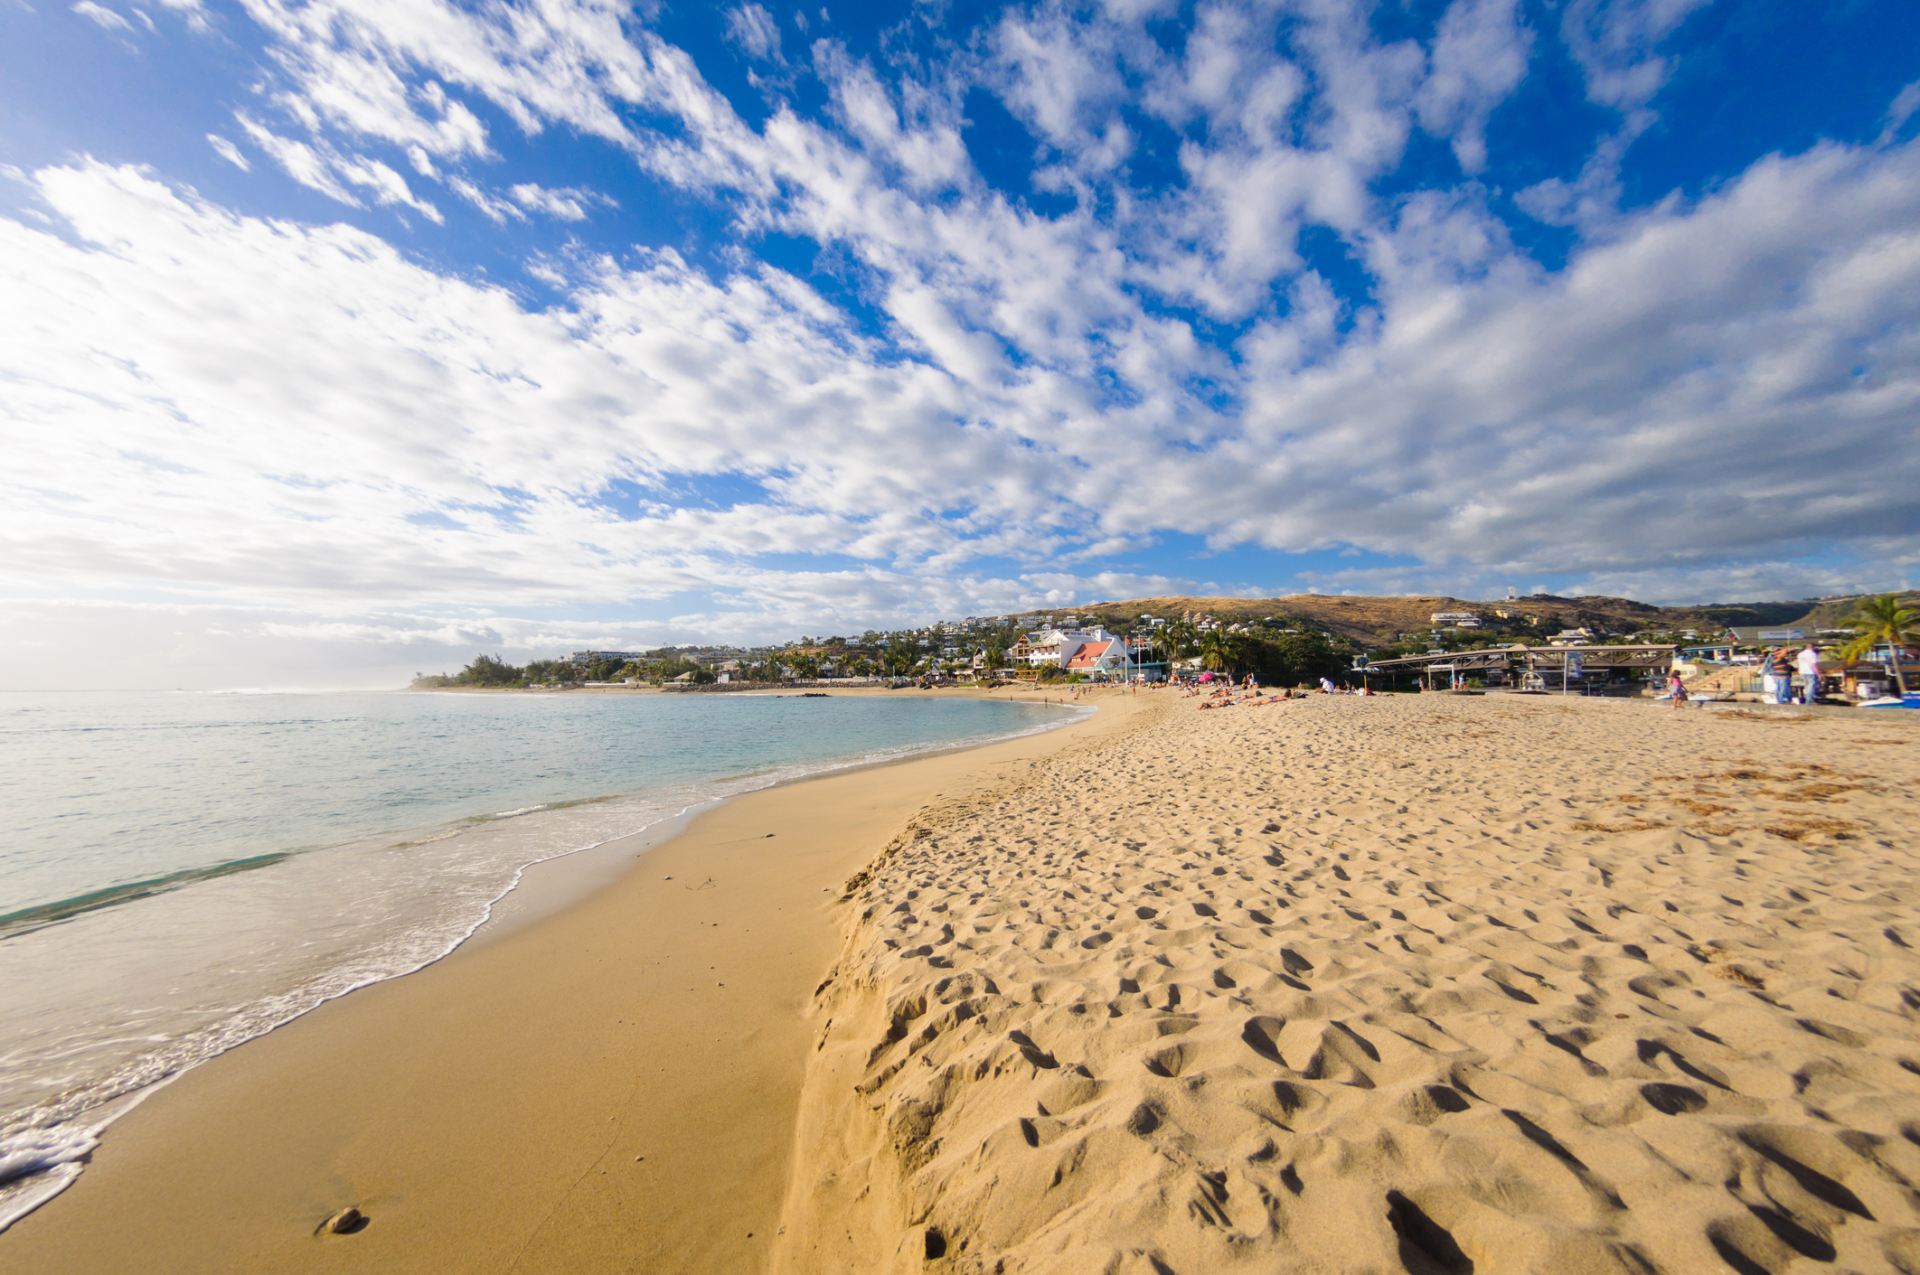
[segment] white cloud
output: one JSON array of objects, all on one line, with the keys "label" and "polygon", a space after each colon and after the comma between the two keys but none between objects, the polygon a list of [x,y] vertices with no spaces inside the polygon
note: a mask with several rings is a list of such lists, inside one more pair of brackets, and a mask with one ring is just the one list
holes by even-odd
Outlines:
[{"label": "white cloud", "polygon": [[1638,127],[1629,127],[1601,140],[1574,180],[1550,178],[1518,191],[1515,198],[1520,207],[1533,217],[1550,224],[1578,227],[1589,238],[1597,238],[1618,214],[1621,197],[1620,173],[1627,149],[1638,134]]},{"label": "white cloud", "polygon": [[533,183],[517,183],[507,191],[514,203],[524,210],[541,213],[565,221],[584,221],[588,216],[587,205],[612,202],[595,193],[575,188],[545,188]]},{"label": "white cloud", "polygon": [[377,205],[410,207],[438,225],[445,218],[433,204],[416,197],[401,174],[383,162],[363,156],[342,155],[327,146],[315,146],[274,133],[244,113],[235,116],[250,139],[273,159],[298,183],[354,208],[364,206],[348,187],[365,189]]},{"label": "white cloud", "polygon": [[1593,101],[1629,113],[1645,107],[1662,88],[1674,68],[1670,58],[1657,52],[1661,43],[1676,31],[1689,16],[1712,0],[1571,0],[1562,11],[1561,35],[1585,74],[1588,95]]},{"label": "white cloud", "polygon": [[1430,72],[1415,101],[1422,126],[1437,136],[1450,136],[1455,154],[1465,172],[1478,173],[1487,162],[1484,132],[1489,114],[1524,78],[1531,38],[1519,22],[1517,0],[1455,0],[1440,22],[1431,53]]},{"label": "white cloud", "polygon": [[[956,399],[945,375],[912,365],[887,367],[795,280],[762,273],[711,283],[667,253],[630,272],[603,265],[565,311],[525,311],[503,292],[429,274],[363,232],[240,219],[127,170],[90,166],[41,173],[40,193],[79,239],[71,245],[5,220],[10,294],[34,302],[9,311],[5,417],[36,422],[7,479],[22,495],[0,519],[15,572],[97,580],[143,576],[156,588],[240,590],[265,598],[516,598],[523,602],[654,597],[741,580],[712,557],[860,545],[871,558],[950,544],[954,534],[915,517],[964,486],[968,503],[991,503],[995,474],[984,443],[945,437]],[[623,519],[592,502],[611,475],[645,485],[663,473],[780,470],[805,505],[720,512],[663,509]],[[95,295],[115,295],[114,320],[77,342]],[[943,473],[900,469],[897,452],[942,456]],[[423,512],[451,517],[460,530],[409,522]]]},{"label": "white cloud", "polygon": [[416,197],[402,175],[383,162],[363,157],[334,157],[332,161],[335,169],[344,179],[371,192],[376,203],[383,205],[402,205],[414,209],[436,224],[443,222],[443,216],[434,205]]},{"label": "white cloud", "polygon": [[236,119],[252,141],[298,183],[349,206],[360,207],[360,202],[335,175],[333,160],[320,150],[303,142],[278,135],[245,114],[239,114]]},{"label": "white cloud", "polygon": [[103,29],[112,32],[134,33],[134,28],[122,15],[91,0],[79,0],[72,8],[72,12],[87,19]]},{"label": "white cloud", "polygon": [[[1154,571],[1099,572],[1167,531],[1291,552],[1345,545],[1414,562],[1404,579],[1564,576],[1682,590],[1726,560],[1753,564],[1742,588],[1807,579],[1799,558],[1913,563],[1920,473],[1897,447],[1920,403],[1920,150],[1891,143],[1911,93],[1896,99],[1882,144],[1770,157],[1705,198],[1621,211],[1620,167],[1673,65],[1663,46],[1693,5],[1661,0],[1603,9],[1575,0],[1560,15],[1593,97],[1622,115],[1581,173],[1521,193],[1524,207],[1587,232],[1557,274],[1518,252],[1480,185],[1382,196],[1416,126],[1450,142],[1464,170],[1484,165],[1487,120],[1521,81],[1531,38],[1509,0],[1456,0],[1429,41],[1380,42],[1364,12],[1323,0],[1272,11],[1204,3],[1182,39],[1139,25],[1149,6],[1010,8],[972,45],[906,73],[816,40],[810,64],[826,104],[813,115],[773,92],[764,123],[748,125],[691,63],[613,0],[522,8],[246,0],[269,45],[240,142],[329,199],[440,218],[432,182],[503,227],[543,216],[579,223],[610,201],[593,191],[475,175],[500,161],[480,117],[498,111],[535,146],[578,135],[619,146],[656,178],[733,216],[720,270],[640,245],[609,259],[578,246],[521,264],[551,306],[427,266],[361,229],[249,218],[140,171],[82,162],[31,176],[41,204],[0,222],[0,287],[29,301],[0,310],[0,420],[10,461],[0,489],[0,583],[225,608],[223,626],[329,649],[456,647],[483,634],[509,645],[586,632],[612,606],[649,608],[619,640],[778,633],[1176,587]],[[995,91],[1043,144],[1034,200],[1010,198],[977,173],[962,133],[970,93]],[[752,258],[753,235],[770,230],[812,240],[857,311]],[[754,491],[726,509],[692,499],[707,475]],[[1128,168],[1172,159],[1182,179],[1142,188]],[[770,570],[770,555],[820,555],[820,570]],[[244,168],[249,154],[211,134],[215,151]]]},{"label": "white cloud", "polygon": [[[1295,548],[1338,538],[1431,562],[1510,561],[1516,571],[1589,571],[1671,559],[1707,561],[1764,549],[1790,560],[1816,547],[1915,535],[1915,474],[1880,446],[1920,400],[1920,303],[1905,291],[1920,274],[1920,154],[1911,147],[1884,154],[1827,147],[1793,159],[1771,158],[1698,207],[1665,206],[1622,224],[1612,242],[1578,253],[1559,276],[1503,265],[1500,249],[1473,232],[1471,208],[1400,224],[1376,259],[1417,265],[1402,272],[1375,334],[1308,370],[1263,377],[1242,451],[1252,476],[1241,494],[1230,477],[1209,495],[1216,510],[1244,500],[1245,515],[1228,533]],[[1851,457],[1878,455],[1877,481],[1863,484]],[[1269,484],[1317,480],[1274,502]]]},{"label": "white cloud", "polygon": [[251,163],[231,140],[218,134],[208,133],[205,137],[209,144],[222,159],[244,171],[251,171]]},{"label": "white cloud", "polygon": [[[239,218],[130,171],[87,165],[35,177],[73,242],[3,220],[7,291],[3,415],[17,422],[0,536],[15,584],[60,578],[76,593],[125,583],[265,606],[584,606],[718,591],[779,615],[956,604],[1035,587],[967,576],[969,554],[1002,554],[1040,566],[1115,535],[1167,529],[1296,551],[1335,542],[1513,573],[1638,571],[1645,562],[1837,544],[1911,545],[1918,473],[1884,447],[1920,403],[1920,155],[1827,149],[1765,163],[1699,207],[1658,209],[1552,278],[1518,265],[1472,203],[1413,203],[1368,249],[1384,286],[1379,322],[1337,341],[1327,318],[1308,319],[1291,348],[1277,334],[1249,344],[1244,416],[1216,418],[1201,448],[1164,446],[1057,375],[1016,381],[956,346],[931,297],[895,302],[936,356],[963,376],[892,360],[796,280],[766,270],[714,281],[664,253],[633,269],[590,267],[564,309],[527,310],[503,292],[427,272],[363,232]],[[770,494],[728,511],[673,507],[669,474],[760,473]],[[771,572],[752,559],[798,548],[877,564],[854,572]],[[598,498],[610,476],[635,484],[641,503],[615,515]],[[1143,333],[1143,348],[1180,360],[1179,336]],[[1332,302],[1309,287],[1298,308],[1324,316]],[[1874,455],[1878,482],[1857,480],[1863,455]]]},{"label": "white cloud", "polygon": [[159,0],[160,6],[183,16],[190,29],[202,33],[208,33],[213,29],[211,20],[208,15],[203,0]]},{"label": "white cloud", "polygon": [[1887,111],[1885,127],[1879,139],[1882,144],[1890,142],[1904,126],[1920,109],[1920,80],[1916,80],[1903,87],[1893,100]]},{"label": "white cloud", "polygon": [[524,221],[525,215],[516,204],[509,200],[489,193],[464,177],[454,176],[449,179],[449,188],[461,197],[471,203],[497,225],[504,225],[509,219]]},{"label": "white cloud", "polygon": [[[610,0],[469,10],[445,0],[425,0],[399,7],[354,0],[246,0],[247,13],[273,38],[274,101],[310,129],[339,130],[354,139],[418,145],[444,160],[490,153],[485,127],[456,91],[490,102],[528,136],[556,123],[623,147],[649,168],[673,182],[709,186],[724,184],[749,193],[765,187],[752,165],[752,136],[682,52],[636,25],[629,6]],[[633,109],[669,115],[685,123],[685,139],[634,128],[625,117]]]},{"label": "white cloud", "polygon": [[727,12],[727,28],[730,38],[753,57],[765,59],[778,57],[780,47],[780,35],[778,26],[766,8],[756,3],[748,3],[735,6]]},{"label": "white cloud", "polygon": [[1004,16],[993,35],[994,53],[1005,75],[1003,92],[1011,108],[1032,126],[1047,143],[1063,151],[1080,152],[1102,131],[1109,111],[1124,90],[1111,31],[1098,24],[1075,24],[1060,11],[1024,16],[1015,11]]},{"label": "white cloud", "polygon": [[1518,193],[1517,202],[1531,215],[1549,223],[1575,226],[1589,239],[1608,233],[1619,212],[1622,169],[1627,149],[1657,121],[1651,104],[1674,70],[1673,59],[1658,50],[1691,14],[1713,0],[1624,0],[1620,3],[1603,3],[1599,0],[1572,0],[1562,11],[1561,32],[1564,43],[1583,71],[1590,100],[1621,112],[1620,128],[1601,139],[1575,179],[1549,178]]},{"label": "white cloud", "polygon": [[892,96],[867,64],[854,62],[837,46],[823,40],[815,45],[817,70],[831,88],[836,114],[851,134],[861,141],[868,153],[897,166],[908,186],[916,192],[927,193],[965,184],[971,173],[971,164],[953,118],[903,122]]}]

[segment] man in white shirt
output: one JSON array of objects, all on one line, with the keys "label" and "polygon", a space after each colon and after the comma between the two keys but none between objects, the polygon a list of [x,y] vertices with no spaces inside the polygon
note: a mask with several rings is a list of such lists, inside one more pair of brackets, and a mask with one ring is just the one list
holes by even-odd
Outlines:
[{"label": "man in white shirt", "polygon": [[1818,702],[1820,691],[1820,657],[1817,647],[1810,642],[1796,657],[1796,666],[1805,686],[1805,695],[1804,702],[1810,705]]}]

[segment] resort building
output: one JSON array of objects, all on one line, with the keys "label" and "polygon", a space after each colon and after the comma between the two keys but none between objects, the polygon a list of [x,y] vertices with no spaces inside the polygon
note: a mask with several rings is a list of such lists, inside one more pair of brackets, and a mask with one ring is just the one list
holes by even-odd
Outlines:
[{"label": "resort building", "polygon": [[1096,643],[1114,644],[1116,651],[1123,653],[1124,647],[1119,638],[1103,629],[1075,630],[1055,628],[1028,635],[1015,645],[1010,654],[1012,659],[1033,668],[1068,668],[1070,662],[1083,648]]},{"label": "resort building", "polygon": [[1068,673],[1100,677],[1125,674],[1127,665],[1127,655],[1124,643],[1118,639],[1085,643],[1062,665]]}]

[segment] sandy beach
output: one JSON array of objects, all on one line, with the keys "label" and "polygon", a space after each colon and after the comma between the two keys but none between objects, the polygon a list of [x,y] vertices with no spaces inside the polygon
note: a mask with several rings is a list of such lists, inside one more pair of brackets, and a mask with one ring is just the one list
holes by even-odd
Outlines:
[{"label": "sandy beach", "polygon": [[[1854,713],[1762,714],[1525,697],[1322,698],[1201,712],[1198,699],[1098,694],[1099,715],[1063,731],[765,790],[714,809],[590,898],[412,975],[352,995],[188,1074],[115,1127],[78,1185],[0,1239],[6,1270],[1311,1271],[1920,1269],[1920,905],[1911,817],[1920,768],[1909,723]],[[315,1233],[327,1216],[351,1204],[370,1220],[353,1234]]]},{"label": "sandy beach", "polygon": [[816,1006],[821,1046],[814,1056],[777,1266],[785,1270],[950,1270],[1093,1271],[1735,1271],[1920,1269],[1920,906],[1912,823],[1916,756],[1910,724],[1838,712],[1810,716],[1671,711],[1641,702],[1443,696],[1325,699],[1208,712],[1171,698],[1100,742],[1042,760],[989,800],[949,799],[926,813],[852,889],[848,939]]}]

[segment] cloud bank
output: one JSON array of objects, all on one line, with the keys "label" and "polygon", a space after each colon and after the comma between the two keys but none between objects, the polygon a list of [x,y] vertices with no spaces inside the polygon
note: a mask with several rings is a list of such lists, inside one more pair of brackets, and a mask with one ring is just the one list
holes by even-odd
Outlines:
[{"label": "cloud bank", "polygon": [[[0,394],[0,586],[17,605],[6,634],[87,629],[103,611],[211,663],[246,641],[361,661],[582,642],[764,637],[1171,589],[1486,587],[1543,576],[1661,599],[1810,592],[1913,569],[1920,530],[1920,151],[1892,115],[1878,137],[1770,153],[1702,189],[1624,208],[1613,177],[1654,114],[1693,4],[1567,6],[1555,31],[1509,0],[1455,0],[1428,29],[1391,37],[1346,4],[1203,5],[1177,30],[1154,6],[1010,7],[975,28],[899,36],[895,57],[861,50],[756,4],[726,11],[704,56],[749,67],[757,103],[717,88],[694,55],[610,3],[488,8],[254,0],[217,21],[261,40],[259,92],[207,141],[238,181],[282,175],[339,212],[269,217],[152,168],[79,156],[18,175],[24,212],[0,219]],[[1551,43],[1612,123],[1560,184],[1502,196],[1499,115]],[[711,213],[700,253],[624,235],[636,188],[675,192]],[[464,268],[433,237],[527,233],[538,224],[588,236],[527,248],[522,281]],[[644,188],[540,179],[502,156],[545,147],[602,147]],[[1155,554],[1169,542],[1223,554],[1359,555],[1257,579]],[[995,149],[982,142],[983,93],[1006,118]],[[1410,155],[1446,154],[1434,178],[1409,183]],[[761,250],[774,241],[807,245],[812,270]],[[73,18],[137,41],[96,4]],[[1563,252],[1538,251],[1546,226],[1574,226]]]}]

